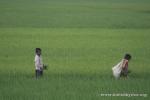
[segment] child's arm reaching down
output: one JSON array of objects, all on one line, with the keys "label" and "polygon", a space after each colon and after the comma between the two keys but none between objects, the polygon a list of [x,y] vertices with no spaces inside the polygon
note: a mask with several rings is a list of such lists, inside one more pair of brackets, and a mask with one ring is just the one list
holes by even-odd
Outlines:
[{"label": "child's arm reaching down", "polygon": [[123,60],[122,69],[125,69],[127,66],[128,62],[129,61],[125,59]]}]

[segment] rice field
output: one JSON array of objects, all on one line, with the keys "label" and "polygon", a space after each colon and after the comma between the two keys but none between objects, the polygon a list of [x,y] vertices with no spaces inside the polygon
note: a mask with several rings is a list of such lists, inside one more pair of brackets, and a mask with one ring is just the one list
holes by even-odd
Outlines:
[{"label": "rice field", "polygon": [[[18,100],[16,99],[25,100],[100,100],[98,99],[107,100],[149,100],[150,88],[150,81],[149,77],[150,73],[149,61],[150,57],[150,44],[149,46],[150,38],[150,1],[148,0],[94,0],[17,0],[0,0],[0,74],[0,100]],[[116,80],[113,78],[111,68],[119,62],[123,57],[125,53],[129,53],[132,55],[132,59],[129,64],[129,68],[131,72],[128,79],[124,80],[125,79]],[[35,57],[34,49],[37,47],[43,48],[42,49],[43,62],[48,65],[48,70],[44,70],[44,76],[37,80],[35,78],[34,55]],[[101,95],[104,94],[130,94],[127,96],[119,96]],[[132,94],[141,94],[141,96],[129,96]]]}]

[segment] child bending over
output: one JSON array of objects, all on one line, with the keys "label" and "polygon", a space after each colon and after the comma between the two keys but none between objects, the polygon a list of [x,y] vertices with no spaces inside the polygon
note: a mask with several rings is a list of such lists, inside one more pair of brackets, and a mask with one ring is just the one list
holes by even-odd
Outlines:
[{"label": "child bending over", "polygon": [[129,54],[125,54],[124,58],[120,61],[122,62],[120,62],[115,66],[112,68],[113,74],[113,76],[117,79],[121,77],[119,76],[122,76],[126,78],[127,78],[129,72],[128,69],[128,64],[131,59],[131,55]]}]

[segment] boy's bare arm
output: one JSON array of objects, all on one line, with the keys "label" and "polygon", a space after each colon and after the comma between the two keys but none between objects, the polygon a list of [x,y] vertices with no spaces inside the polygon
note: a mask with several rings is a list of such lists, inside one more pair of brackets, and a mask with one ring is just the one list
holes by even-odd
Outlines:
[{"label": "boy's bare arm", "polygon": [[124,59],[123,62],[122,68],[124,69],[127,61]]}]

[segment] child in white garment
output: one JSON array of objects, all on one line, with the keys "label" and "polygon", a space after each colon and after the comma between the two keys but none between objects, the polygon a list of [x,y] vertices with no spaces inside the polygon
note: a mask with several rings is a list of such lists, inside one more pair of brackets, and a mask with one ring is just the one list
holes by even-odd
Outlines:
[{"label": "child in white garment", "polygon": [[130,58],[131,60],[131,55],[129,54],[125,54],[124,58],[120,61],[122,62],[120,62],[115,66],[112,68],[113,74],[113,76],[117,79],[121,77],[119,76],[122,76],[126,78],[127,78],[129,72],[128,71],[128,65]]},{"label": "child in white garment", "polygon": [[35,72],[36,78],[37,78],[43,75],[43,65],[44,67],[41,54],[41,49],[40,48],[36,48],[35,51],[36,55],[35,56]]}]

